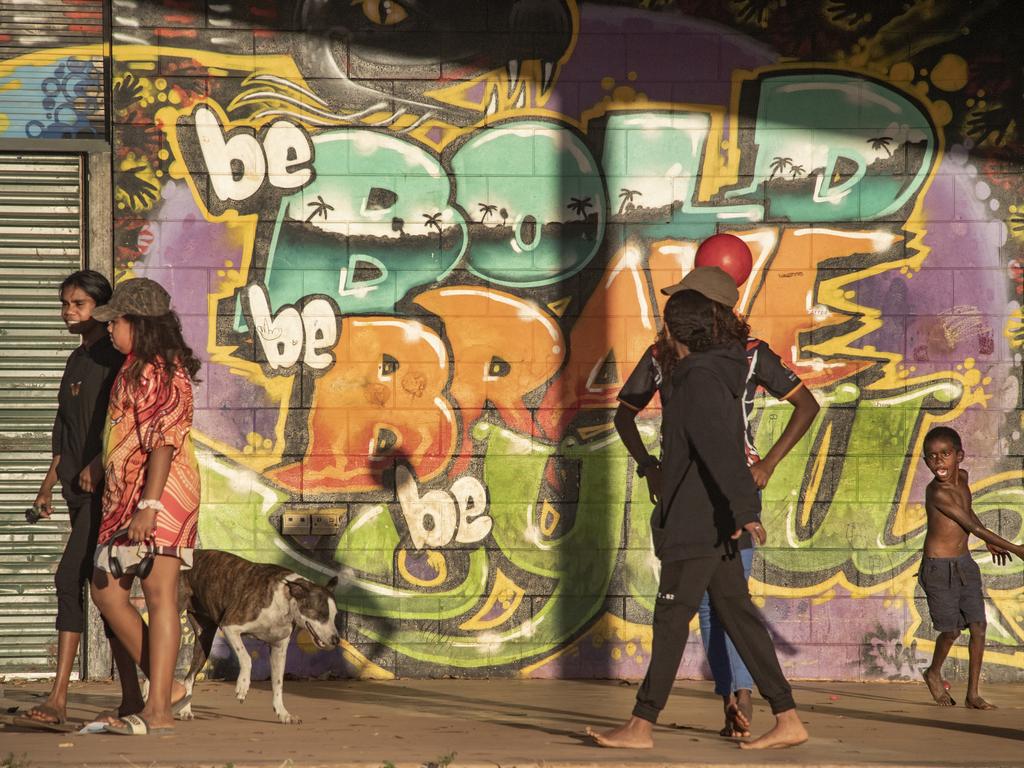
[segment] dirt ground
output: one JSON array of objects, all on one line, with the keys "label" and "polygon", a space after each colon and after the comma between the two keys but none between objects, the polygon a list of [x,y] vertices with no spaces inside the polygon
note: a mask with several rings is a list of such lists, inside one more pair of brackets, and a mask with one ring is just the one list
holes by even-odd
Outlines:
[{"label": "dirt ground", "polygon": [[[794,687],[802,716],[812,736],[802,747],[769,753],[744,752],[718,735],[722,711],[709,682],[678,683],[657,732],[653,751],[604,750],[593,746],[583,734],[585,726],[610,727],[628,716],[638,686],[611,681],[500,680],[285,681],[285,706],[303,721],[298,725],[279,725],[272,710],[269,682],[255,682],[244,705],[234,700],[232,682],[197,683],[194,703],[195,721],[179,723],[174,735],[137,737],[29,732],[6,725],[0,731],[0,768],[43,768],[47,766],[295,766],[424,766],[431,768],[486,766],[678,765],[927,766],[1024,766],[1024,706],[1019,685],[984,686],[981,693],[1000,708],[986,712],[934,706],[923,684],[798,683]],[[117,703],[117,690],[112,683],[74,683],[70,716],[81,719]],[[7,717],[40,701],[46,682],[7,683],[0,704]],[[765,730],[772,719],[766,705],[758,699],[754,734]],[[954,684],[953,697],[962,698],[962,684]]]}]

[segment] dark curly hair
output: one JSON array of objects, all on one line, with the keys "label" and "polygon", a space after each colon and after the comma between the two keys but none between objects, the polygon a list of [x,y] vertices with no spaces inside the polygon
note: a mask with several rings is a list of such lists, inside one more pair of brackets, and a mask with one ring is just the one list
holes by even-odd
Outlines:
[{"label": "dark curly hair", "polygon": [[158,316],[124,315],[125,319],[130,322],[132,329],[132,359],[125,372],[128,381],[134,385],[139,384],[143,368],[148,363],[155,365],[161,364],[168,377],[173,376],[178,368],[183,369],[193,381],[198,381],[197,376],[201,363],[184,340],[180,320],[176,312],[172,310],[165,314]]},{"label": "dark curly hair", "polygon": [[712,300],[693,290],[685,290],[673,294],[666,304],[664,314],[665,325],[674,340],[686,345],[691,352],[698,352],[734,343],[744,343],[749,336],[750,328],[746,321],[734,313],[732,309]]},{"label": "dark curly hair", "polygon": [[929,444],[935,440],[944,439],[948,440],[958,452],[963,452],[963,447],[962,440],[958,432],[953,428],[946,426],[938,426],[929,430],[924,439],[923,446],[926,452]]},{"label": "dark curly hair", "polygon": [[663,326],[656,336],[653,346],[652,354],[661,369],[663,377],[669,377],[675,364],[678,362],[679,358],[668,331],[667,326]]}]

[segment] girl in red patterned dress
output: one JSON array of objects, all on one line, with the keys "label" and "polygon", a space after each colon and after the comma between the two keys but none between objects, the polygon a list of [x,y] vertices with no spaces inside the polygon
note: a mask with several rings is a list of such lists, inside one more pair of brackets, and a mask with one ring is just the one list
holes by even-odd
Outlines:
[{"label": "girl in red patterned dress", "polygon": [[[183,686],[172,679],[180,643],[177,589],[180,568],[191,568],[200,498],[199,472],[190,437],[193,412],[192,383],[201,365],[183,339],[179,318],[170,308],[170,297],[158,283],[143,277],[118,283],[108,304],[95,309],[93,317],[106,323],[115,348],[128,356],[115,381],[110,398],[103,453],[106,482],[92,585],[92,598],[116,635],[150,680],[149,694],[144,710],[107,725],[109,732],[131,735],[172,731],[174,713],[187,703]],[[149,615],[148,627],[128,600],[134,577],[139,576]]]}]

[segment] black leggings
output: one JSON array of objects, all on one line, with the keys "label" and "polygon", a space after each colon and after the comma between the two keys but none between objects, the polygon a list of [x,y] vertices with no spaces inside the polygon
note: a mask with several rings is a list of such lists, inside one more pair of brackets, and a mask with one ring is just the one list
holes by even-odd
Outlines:
[{"label": "black leggings", "polygon": [[56,622],[56,630],[81,633],[85,631],[84,588],[92,573],[94,556],[102,513],[100,496],[94,495],[85,500],[68,503],[71,526],[71,532],[55,576],[55,582],[58,604]]},{"label": "black leggings", "polygon": [[758,611],[751,601],[739,554],[731,556],[710,556],[663,563],[654,613],[652,652],[647,674],[639,691],[633,712],[635,716],[654,723],[665,706],[674,683],[687,640],[689,625],[697,611],[704,591],[709,593],[711,605],[763,696],[768,700],[774,715],[795,708],[790,686],[784,677],[776,656],[773,642]]}]

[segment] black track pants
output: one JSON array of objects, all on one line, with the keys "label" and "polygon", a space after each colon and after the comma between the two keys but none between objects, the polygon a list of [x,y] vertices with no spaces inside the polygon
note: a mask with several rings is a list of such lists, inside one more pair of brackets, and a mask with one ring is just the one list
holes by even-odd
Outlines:
[{"label": "black track pants", "polygon": [[751,601],[739,554],[729,556],[710,556],[663,563],[653,621],[653,640],[651,660],[633,711],[633,715],[653,723],[667,703],[686,644],[690,622],[696,613],[704,591],[708,592],[715,612],[751,674],[755,683],[775,714],[795,708],[791,689],[783,674],[777,659],[773,643],[760,614]]}]

